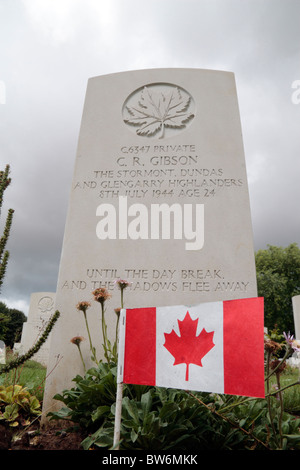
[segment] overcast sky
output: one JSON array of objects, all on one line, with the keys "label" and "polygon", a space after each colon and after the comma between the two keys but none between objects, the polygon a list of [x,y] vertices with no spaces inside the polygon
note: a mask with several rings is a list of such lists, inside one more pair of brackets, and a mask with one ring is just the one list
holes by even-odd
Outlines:
[{"label": "overcast sky", "polygon": [[9,243],[10,261],[0,297],[8,306],[21,309],[27,315],[31,292],[55,292],[67,209],[87,81],[89,77],[130,70],[167,67],[201,68],[235,72],[243,133],[251,205],[255,250],[271,245],[286,246],[294,242],[300,243],[300,110],[293,84],[300,83],[300,0],[0,0],[0,151],[1,171],[8,163],[11,167],[12,185],[5,191],[5,202],[1,215],[1,233],[8,208],[16,209]]}]

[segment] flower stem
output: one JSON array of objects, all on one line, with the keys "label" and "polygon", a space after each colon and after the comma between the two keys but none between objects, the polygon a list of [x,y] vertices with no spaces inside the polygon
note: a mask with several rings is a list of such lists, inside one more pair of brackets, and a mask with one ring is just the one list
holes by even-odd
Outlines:
[{"label": "flower stem", "polygon": [[121,307],[123,310],[123,292],[124,288],[121,288]]},{"label": "flower stem", "polygon": [[101,309],[102,317],[101,322],[102,320],[102,329],[103,339],[104,345],[103,343],[104,349],[104,354],[108,363],[110,363],[110,359],[108,354],[107,341],[107,327],[105,321],[105,317],[104,312],[105,314],[104,306],[104,302],[101,302]]},{"label": "flower stem", "polygon": [[[280,413],[278,421],[279,432],[280,440],[280,448],[282,449],[283,440],[282,431],[282,426],[283,408],[283,398],[281,390],[279,393],[280,407]],[[278,372],[276,375],[278,390],[280,390],[280,375]]]},{"label": "flower stem", "polygon": [[81,349],[79,344],[77,345],[79,352],[83,365],[84,369],[84,372],[86,372],[86,369],[82,354]]},{"label": "flower stem", "polygon": [[87,330],[89,339],[90,347],[92,355],[93,360],[98,364],[98,362],[96,356],[96,350],[93,346],[90,333],[87,318],[85,310],[84,313],[83,311]]}]

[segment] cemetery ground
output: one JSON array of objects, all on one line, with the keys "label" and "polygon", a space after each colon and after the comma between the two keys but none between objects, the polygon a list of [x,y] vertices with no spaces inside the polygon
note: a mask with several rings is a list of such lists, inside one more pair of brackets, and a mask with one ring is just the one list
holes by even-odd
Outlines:
[{"label": "cemetery ground", "polygon": [[[273,423],[274,429],[270,423],[263,425],[267,431],[265,435],[266,439],[262,446],[259,442],[265,432],[255,434],[257,438],[248,440],[256,424],[258,430],[262,423],[258,420],[255,424],[258,414],[264,414],[266,399],[255,400],[253,409],[246,407],[242,400],[240,406],[235,415],[236,427],[231,422],[233,414],[222,411],[217,399],[214,403],[215,409],[212,408],[213,400],[207,401],[200,393],[201,403],[198,409],[203,421],[203,430],[207,425],[207,416],[203,415],[203,410],[213,417],[216,435],[220,434],[219,439],[212,436],[211,432],[207,429],[203,433],[203,439],[208,441],[201,450],[240,450],[244,446],[247,450],[250,440],[252,447],[248,450],[267,449],[274,450],[280,441],[277,419],[281,412],[282,424],[284,434],[289,434],[291,441],[287,450],[299,450],[300,391],[299,386],[287,388],[283,396],[283,408],[280,407],[280,397],[275,395],[272,399],[272,413],[278,414]],[[93,434],[89,429],[69,421],[70,417],[76,416],[70,412],[67,421],[61,420],[54,421],[51,426],[40,426],[40,413],[30,415],[22,414],[11,416],[10,421],[0,420],[0,450],[67,450],[76,451],[89,449],[94,450],[102,450],[101,437],[97,440],[97,431]],[[46,368],[31,359],[18,369],[9,372],[1,375],[0,387],[20,387],[20,392],[26,389],[31,397],[36,397],[39,403],[42,403]],[[194,398],[186,392],[172,390],[170,396],[171,400],[167,403],[166,411],[170,413],[170,422],[172,417],[171,407],[177,399],[181,408],[186,401],[185,419],[191,428],[189,438],[193,439],[193,432],[200,434],[188,410],[193,402]],[[280,387],[284,389],[299,380],[299,371],[298,367],[285,366],[284,370],[280,370]],[[157,446],[157,440],[162,442],[167,438],[162,426],[161,435],[153,436],[153,429],[149,429],[149,441],[146,436],[136,435],[136,442],[143,441],[147,451],[151,450],[151,442]],[[134,450],[135,446],[131,447],[129,442],[136,430],[134,426],[126,434],[126,422],[124,422],[128,449]],[[223,409],[230,408],[238,397],[233,398],[224,396]],[[69,405],[75,411],[72,405],[72,394],[64,393],[65,405]],[[182,420],[177,430],[184,435],[187,429]],[[101,435],[105,445],[112,428]],[[275,376],[270,383],[271,388],[278,386]],[[151,405],[147,411],[154,421]],[[79,420],[87,417],[87,408]],[[128,411],[134,416],[134,409],[128,407]],[[277,433],[276,438],[273,442],[272,432]],[[255,420],[253,419],[255,406],[257,410]],[[80,389],[80,381],[77,376],[77,384]],[[77,406],[77,412],[80,413],[80,406]],[[81,443],[89,443],[85,447]],[[95,413],[95,407],[90,413]],[[140,434],[146,433],[146,428]],[[109,400],[113,403],[114,397]],[[128,415],[124,418],[128,420]]]},{"label": "cemetery ground", "polygon": [[[124,384],[122,409],[120,450],[141,450],[151,452],[184,452],[195,453],[205,450],[300,450],[300,413],[299,364],[292,366],[289,359],[300,347],[289,334],[281,334],[276,328],[265,337],[265,370],[266,398],[242,397],[223,394],[194,392],[151,386],[139,386]],[[90,340],[90,352],[94,366],[86,369],[80,346],[83,337],[78,336],[71,339],[78,362],[82,362],[86,372],[82,375],[74,375],[72,388],[62,391],[53,398],[61,403],[61,410],[49,414],[50,426],[41,426],[41,413],[47,369],[31,359],[18,363],[19,358],[7,357],[8,370],[0,367],[0,449],[21,450],[111,450],[114,445],[114,430],[117,382],[117,333],[114,342],[108,340],[106,324],[104,320],[104,304],[109,296],[106,289],[97,289],[93,293],[96,301],[101,304],[101,320],[104,358],[99,361],[92,342],[86,311],[92,305],[88,302],[79,302],[76,307],[82,316],[82,321]],[[123,308],[123,290],[128,285],[120,279],[121,303]],[[240,341],[237,337],[237,354]],[[250,358],[252,348],[248,346]]]},{"label": "cemetery ground", "polygon": [[[80,432],[70,432],[69,428],[69,424],[61,423],[55,425],[47,428],[40,425],[40,412],[44,388],[44,382],[46,375],[46,367],[31,359],[18,369],[13,370],[0,376],[0,394],[2,401],[4,398],[2,393],[1,387],[12,387],[16,393],[17,387],[22,387],[20,391],[25,399],[28,396],[35,397],[38,401],[40,406],[37,409],[37,414],[31,412],[30,417],[24,413],[15,414],[9,422],[0,421],[0,450],[82,450],[81,443],[85,436]],[[29,393],[26,397],[24,390]]]},{"label": "cemetery ground", "polygon": [[[20,412],[19,416],[15,416],[15,421],[9,420],[5,422],[5,420],[0,421],[0,450],[18,450],[22,451],[27,450],[83,450],[81,443],[86,436],[85,432],[72,428],[69,423],[61,421],[60,423],[50,426],[44,427],[40,425],[40,413],[35,417],[33,413],[29,419],[24,419]],[[18,370],[14,370],[4,375],[0,376],[0,400],[3,404],[3,397],[1,387],[11,387],[16,391],[17,387],[21,386],[22,390],[26,389],[32,397],[36,397],[41,405],[43,397],[44,385],[46,374],[46,367],[32,360],[26,363]],[[0,408],[2,413],[4,408]],[[40,411],[41,406],[37,410]]]}]

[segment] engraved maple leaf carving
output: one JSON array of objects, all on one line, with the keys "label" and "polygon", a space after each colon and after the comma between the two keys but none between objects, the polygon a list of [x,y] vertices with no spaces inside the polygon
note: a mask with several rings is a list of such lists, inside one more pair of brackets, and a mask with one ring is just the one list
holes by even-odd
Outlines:
[{"label": "engraved maple leaf carving", "polygon": [[194,364],[202,367],[202,359],[215,345],[213,342],[213,338],[214,332],[208,332],[203,328],[199,335],[197,337],[196,335],[198,319],[194,320],[191,319],[189,312],[187,312],[183,321],[178,320],[178,324],[180,332],[180,336],[173,330],[169,333],[164,333],[165,339],[164,347],[168,350],[175,359],[173,366],[174,365],[185,363],[186,365],[186,371],[185,380],[189,381],[189,365]]},{"label": "engraved maple leaf carving", "polygon": [[160,138],[164,138],[164,133],[165,127],[174,128],[180,128],[185,127],[185,124],[194,117],[193,113],[187,112],[191,99],[190,97],[183,97],[179,88],[172,88],[169,93],[158,92],[151,90],[145,86],[142,91],[139,99],[136,105],[126,106],[127,111],[130,115],[130,119],[124,119],[125,123],[140,127],[136,133],[141,136],[154,135],[160,130]]}]

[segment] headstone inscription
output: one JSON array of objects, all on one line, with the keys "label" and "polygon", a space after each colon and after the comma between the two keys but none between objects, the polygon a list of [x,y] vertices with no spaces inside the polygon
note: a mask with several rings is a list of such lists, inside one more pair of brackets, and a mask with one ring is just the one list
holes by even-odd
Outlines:
[{"label": "headstone inscription", "polygon": [[[89,78],[80,132],[56,294],[56,308],[61,314],[51,339],[49,369],[53,372],[47,377],[44,400],[44,409],[54,406],[52,396],[71,385],[72,378],[81,371],[81,363],[69,339],[77,335],[86,336],[83,315],[75,309],[78,302],[87,300],[92,304],[87,313],[96,349],[101,351],[100,307],[93,299],[92,291],[105,286],[113,296],[106,302],[108,333],[113,339],[116,317],[113,309],[120,307],[120,293],[114,282],[117,278],[125,279],[132,284],[126,289],[125,304],[126,308],[185,304],[189,305],[204,302],[257,296],[253,243],[246,170],[234,73],[195,69],[150,69]],[[81,347],[88,363],[90,354],[87,340]],[[62,360],[55,365],[58,354]]]}]

